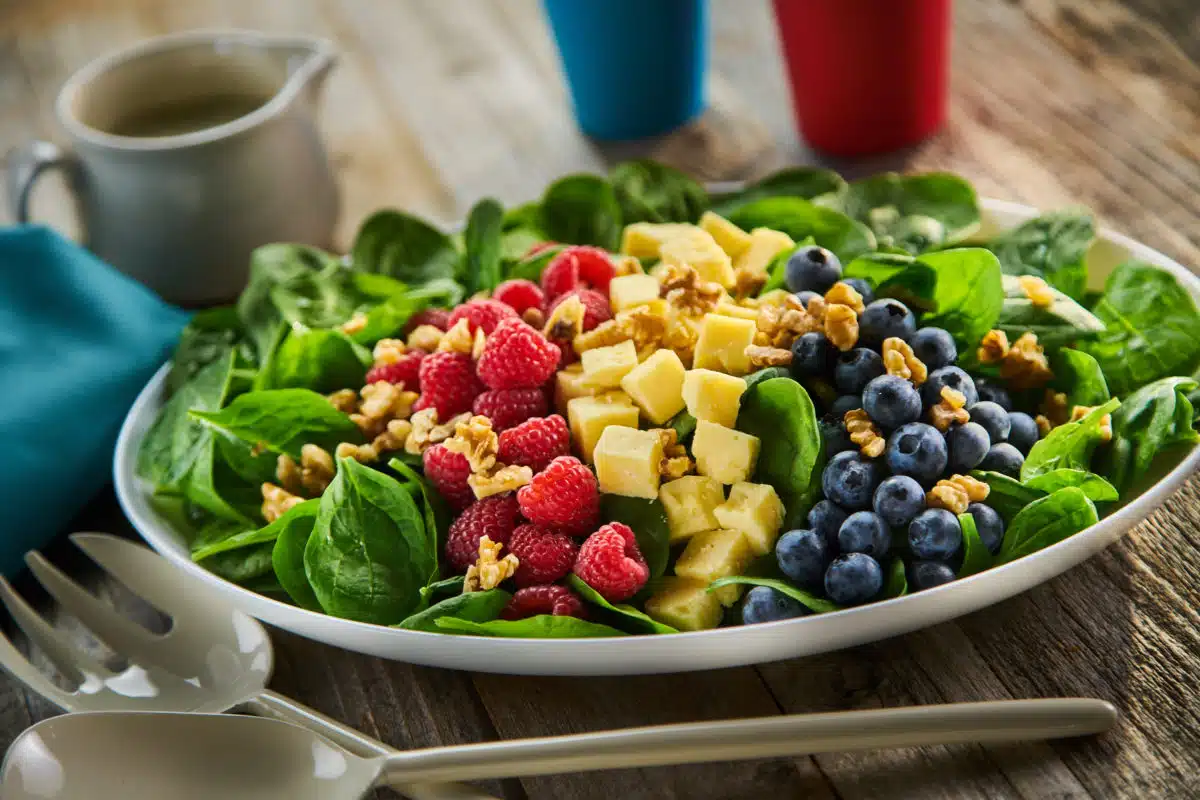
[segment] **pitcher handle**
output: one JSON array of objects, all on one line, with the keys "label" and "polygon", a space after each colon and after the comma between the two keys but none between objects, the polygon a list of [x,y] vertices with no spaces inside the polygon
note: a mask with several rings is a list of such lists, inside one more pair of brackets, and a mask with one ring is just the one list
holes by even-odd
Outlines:
[{"label": "pitcher handle", "polygon": [[48,141],[35,140],[9,150],[6,160],[6,190],[8,203],[16,222],[22,224],[30,222],[30,200],[33,187],[38,177],[48,169],[71,169],[74,164],[73,156],[58,146]]}]

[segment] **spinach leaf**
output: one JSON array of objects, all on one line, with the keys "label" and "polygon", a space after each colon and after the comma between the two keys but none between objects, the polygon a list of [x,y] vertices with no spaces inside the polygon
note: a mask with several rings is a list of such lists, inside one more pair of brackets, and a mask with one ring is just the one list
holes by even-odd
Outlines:
[{"label": "spinach leaf", "polygon": [[969,513],[958,514],[963,537],[963,560],[957,574],[958,579],[987,570],[992,564],[993,559],[992,555],[981,539],[974,521],[974,517]]},{"label": "spinach leaf", "polygon": [[756,384],[743,395],[736,428],[760,438],[760,449],[755,474],[755,480],[775,487],[786,509],[785,528],[801,527],[804,516],[814,502],[820,490],[820,477],[825,461],[822,440],[813,403],[803,386],[789,378],[772,378]]},{"label": "spinach leaf", "polygon": [[1171,274],[1141,262],[1131,261],[1120,266],[1109,276],[1103,297],[1092,310],[1107,328],[1096,340],[1083,343],[1079,346],[1098,361],[1114,394],[1122,396],[1160,378],[1190,373],[1200,359],[1200,315],[1191,296]]},{"label": "spinach leaf", "polygon": [[199,562],[205,569],[228,581],[242,585],[261,579],[272,574],[272,543],[267,543],[254,546],[245,550],[222,552]]},{"label": "spinach leaf", "polygon": [[296,605],[309,611],[323,612],[320,603],[308,580],[304,564],[305,551],[315,526],[319,500],[313,499],[296,506],[272,525],[284,523],[278,532],[272,551],[272,562],[275,575],[281,587]]},{"label": "spinach leaf", "polygon": [[898,557],[894,557],[889,565],[884,585],[880,592],[879,599],[889,599],[899,597],[908,594],[908,588],[904,561]]},{"label": "spinach leaf", "polygon": [[533,254],[528,254],[516,261],[504,264],[505,279],[524,279],[538,283],[545,268],[563,248],[562,246],[554,245],[542,249]]},{"label": "spinach leaf", "polygon": [[420,285],[432,279],[453,277],[459,260],[459,254],[450,237],[420,219],[396,210],[381,210],[370,216],[359,229],[351,250],[351,260],[355,271],[384,274],[409,284]]},{"label": "spinach leaf", "polygon": [[1016,515],[1006,531],[997,563],[1004,564],[1059,542],[1098,522],[1098,515],[1094,504],[1079,487],[1067,487],[1032,502]]},{"label": "spinach leaf", "polygon": [[774,378],[789,377],[789,373],[787,369],[779,367],[767,367],[744,376],[744,381],[746,385],[746,392],[762,382]]},{"label": "spinach leaf", "polygon": [[1023,463],[1020,475],[1022,482],[1026,482],[1037,476],[1050,471],[1064,468],[1088,471],[1093,452],[1102,440],[1100,425],[1103,417],[1115,411],[1121,404],[1119,400],[1113,399],[1097,407],[1080,420],[1066,423],[1055,428],[1044,438],[1035,443]]},{"label": "spinach leaf", "polygon": [[536,201],[532,201],[506,209],[502,222],[502,230],[506,233],[520,229],[524,229],[537,232],[541,238],[545,238],[544,234],[540,229],[541,216],[540,203]]},{"label": "spinach leaf", "polygon": [[340,330],[297,326],[289,331],[266,359],[255,381],[255,388],[259,390],[294,388],[305,388],[324,393],[344,388],[361,386],[372,361],[372,353]]},{"label": "spinach leaf", "polygon": [[181,485],[182,492],[190,503],[221,518],[233,521],[247,527],[253,526],[260,513],[261,495],[259,488],[245,483],[225,464],[216,457],[216,443],[217,435],[208,431],[204,443]]},{"label": "spinach leaf", "polygon": [[675,430],[678,443],[685,443],[690,439],[694,432],[697,424],[697,419],[685,410],[681,411],[667,423],[667,427]]},{"label": "spinach leaf", "polygon": [[841,199],[841,208],[850,217],[869,225],[881,243],[900,247],[911,253],[920,253],[935,247],[957,243],[973,234],[980,226],[980,215],[975,191],[971,185],[960,177],[946,173],[933,173],[905,176],[894,173],[883,173],[850,183]]},{"label": "spinach leaf", "polygon": [[922,324],[942,327],[953,335],[961,350],[974,348],[988,331],[995,327],[1000,315],[1004,300],[1000,267],[996,258],[991,252],[981,248],[960,248],[922,254],[917,260],[933,270],[937,278],[934,293],[935,311],[924,318]]},{"label": "spinach leaf", "polygon": [[486,198],[477,203],[469,212],[463,238],[465,246],[463,283],[468,295],[481,290],[491,290],[502,281],[501,266],[501,243],[503,208],[496,199]]},{"label": "spinach leaf", "polygon": [[621,522],[633,530],[637,539],[638,547],[647,562],[652,579],[665,573],[669,557],[669,527],[665,510],[659,501],[604,493],[601,498],[601,518],[607,522]]},{"label": "spinach leaf", "polygon": [[450,597],[428,608],[413,614],[394,626],[402,629],[441,633],[442,629],[434,622],[442,618],[453,618],[475,623],[485,623],[497,619],[512,597],[510,593],[501,589],[495,588],[490,590],[466,593]]},{"label": "spinach leaf", "polygon": [[777,172],[738,191],[713,196],[713,211],[727,217],[747,205],[757,200],[770,197],[794,197],[810,201],[831,202],[831,207],[836,207],[838,196],[846,189],[846,182],[835,171],[812,167],[792,167]]},{"label": "spinach leaf", "polygon": [[1029,480],[1026,485],[1029,489],[1033,489],[1048,494],[1065,487],[1077,487],[1093,502],[1110,502],[1118,500],[1118,493],[1115,487],[1098,474],[1076,469],[1058,469],[1043,473]]},{"label": "spinach leaf", "polygon": [[1083,299],[1087,281],[1085,256],[1095,237],[1094,220],[1088,211],[1080,209],[1058,211],[1036,217],[1000,234],[985,246],[999,257],[1005,275],[1031,275],[1040,277],[1072,298]]},{"label": "spinach leaf", "polygon": [[1162,379],[1143,387],[1127,397],[1112,415],[1113,437],[1110,445],[1103,454],[1098,468],[1106,474],[1119,492],[1124,493],[1138,476],[1147,472],[1156,455],[1176,445],[1197,443],[1200,437],[1193,428],[1193,406],[1187,395],[1199,387],[1193,378],[1170,377]]},{"label": "spinach leaf", "polygon": [[843,276],[849,278],[862,278],[872,285],[877,296],[898,299],[918,309],[933,309],[938,276],[933,268],[906,254],[876,252],[862,255],[850,262],[844,269]]},{"label": "spinach leaf", "polygon": [[611,185],[601,177],[579,173],[561,178],[550,185],[542,197],[540,227],[551,240],[571,244],[595,245],[613,251],[617,250],[622,230],[621,208]]},{"label": "spinach leaf", "polygon": [[833,251],[844,264],[859,255],[874,250],[875,238],[866,226],[835,210],[819,206],[798,197],[765,197],[744,205],[730,214],[730,221],[746,230],[765,227],[786,233],[797,242],[811,236],[815,243]]},{"label": "spinach leaf", "polygon": [[974,470],[972,476],[987,483],[990,491],[986,503],[992,507],[1009,523],[1022,508],[1045,495],[1042,491],[1028,486],[1017,480],[998,472]]},{"label": "spinach leaf", "polygon": [[815,613],[824,613],[839,610],[838,606],[830,601],[778,579],[766,577],[744,576],[728,576],[713,581],[708,588],[709,593],[725,586],[734,585],[766,586],[774,589],[797,601]]},{"label": "spinach leaf", "polygon": [[274,543],[283,530],[292,525],[311,525],[316,516],[318,500],[312,499],[299,504],[270,524],[254,529],[235,532],[218,538],[211,535],[205,536],[203,540],[197,540],[192,549],[192,560],[198,562],[220,553],[242,549],[265,543]]},{"label": "spinach leaf", "polygon": [[500,238],[500,254],[502,270],[505,265],[524,259],[531,249],[544,241],[545,236],[537,229],[522,227],[503,231]]},{"label": "spinach leaf", "polygon": [[435,556],[441,552],[441,544],[444,540],[452,519],[452,514],[441,494],[432,488],[427,479],[408,464],[397,458],[392,458],[387,465],[410,485],[418,486],[422,499],[422,511],[425,529]]},{"label": "spinach leaf", "polygon": [[1039,343],[1048,348],[1056,348],[1076,341],[1096,337],[1106,329],[1103,322],[1066,294],[1053,288],[1054,300],[1050,306],[1035,305],[1021,287],[1018,278],[1008,275],[1003,275],[1004,300],[997,326],[1013,340],[1027,332],[1037,334]]},{"label": "spinach leaf", "polygon": [[284,295],[276,291],[277,287],[309,281],[314,274],[338,266],[336,258],[316,248],[295,244],[269,244],[255,249],[251,255],[248,284],[236,302],[237,314],[260,361],[265,358],[275,341],[284,318],[277,304],[277,298]]},{"label": "spinach leaf", "polygon": [[432,582],[419,590],[423,601],[426,605],[430,599],[440,595],[455,596],[462,594],[465,581],[465,575],[458,575]]},{"label": "spinach leaf", "polygon": [[538,615],[514,621],[498,620],[487,622],[474,622],[453,617],[441,617],[433,621],[436,627],[453,633],[510,638],[538,638],[561,639],[612,637],[627,635],[612,627],[567,616]]},{"label": "spinach leaf", "polygon": [[609,178],[621,210],[622,223],[626,225],[641,221],[656,223],[673,222],[696,222],[708,206],[708,195],[701,184],[678,170],[657,162],[646,160],[621,162],[610,169]]},{"label": "spinach leaf", "polygon": [[217,360],[236,345],[241,335],[241,324],[234,306],[225,306],[198,311],[183,330],[172,357],[172,366],[167,378],[166,387],[168,396],[172,395],[199,373],[202,368]]},{"label": "spinach leaf", "polygon": [[298,459],[302,445],[311,442],[332,451],[342,441],[361,442],[361,433],[347,415],[334,408],[324,396],[307,389],[279,389],[253,392],[241,396],[219,411],[193,410],[189,415],[205,425],[255,445],[261,444],[273,452],[289,454]]},{"label": "spinach leaf", "polygon": [[420,603],[420,590],[436,570],[437,560],[414,499],[395,479],[350,459],[339,459],[337,475],[321,497],[315,528],[305,548],[305,573],[323,609],[330,615],[366,622],[393,624],[409,616]]},{"label": "spinach leaf", "polygon": [[225,466],[241,481],[257,489],[264,482],[277,482],[277,455],[269,451],[256,452],[252,445],[242,440],[214,431],[215,451],[216,459]]},{"label": "spinach leaf", "polygon": [[1067,395],[1067,407],[1101,405],[1109,400],[1110,396],[1103,372],[1093,357],[1079,350],[1065,348],[1051,354],[1050,363],[1054,376],[1051,382],[1051,387]]},{"label": "spinach leaf", "polygon": [[631,605],[611,603],[585,582],[572,573],[567,580],[567,585],[584,599],[608,613],[603,616],[613,622],[614,627],[625,629],[634,634],[660,634],[679,633],[677,629],[655,620]]}]

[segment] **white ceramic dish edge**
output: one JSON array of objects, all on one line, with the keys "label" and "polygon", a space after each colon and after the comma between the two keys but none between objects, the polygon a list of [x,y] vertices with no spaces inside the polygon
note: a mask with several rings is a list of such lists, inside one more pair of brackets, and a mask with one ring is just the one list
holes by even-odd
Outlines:
[{"label": "white ceramic dish edge", "polygon": [[[114,478],[120,506],[144,539],[194,583],[198,591],[216,591],[250,615],[297,634],[359,652],[422,665],[497,673],[576,676],[665,673],[721,668],[793,658],[837,650],[898,635],[956,618],[1009,598],[1069,569],[1113,543],[1132,527],[1146,518],[1200,466],[1200,447],[1194,448],[1162,479],[1136,499],[1093,527],[1024,559],[930,590],[848,610],[773,623],[671,635],[601,639],[523,640],[436,634],[395,629],[325,616],[261,596],[222,579],[191,562],[185,543],[149,502],[149,492],[133,474],[138,445],[156,415],[167,370],[165,365],[140,393],[122,426],[114,458]],[[1089,265],[1100,278],[1124,259],[1139,258],[1171,273],[1200,301],[1200,278],[1164,255],[1121,234],[1104,229],[1089,256]],[[982,235],[1013,226],[1039,212],[1029,206],[984,198]]]}]

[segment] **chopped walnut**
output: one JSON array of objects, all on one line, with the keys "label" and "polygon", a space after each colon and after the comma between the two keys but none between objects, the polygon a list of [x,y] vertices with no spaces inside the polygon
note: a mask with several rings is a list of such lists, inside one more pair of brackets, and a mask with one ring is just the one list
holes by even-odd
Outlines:
[{"label": "chopped walnut", "polygon": [[852,307],[841,304],[828,304],[825,310],[824,319],[824,331],[827,338],[841,351],[846,352],[853,348],[858,340],[859,328],[857,315]]},{"label": "chopped walnut", "polygon": [[481,327],[475,330],[471,351],[471,355],[474,360],[478,360],[482,355],[486,345],[486,336]]},{"label": "chopped walnut", "polygon": [[1039,430],[1040,436],[1044,437],[1050,433],[1054,426],[1046,416],[1040,414],[1035,417],[1035,422]]},{"label": "chopped walnut", "polygon": [[531,307],[522,312],[521,319],[532,327],[541,330],[545,323],[545,316],[542,310],[536,307]]},{"label": "chopped walnut", "polygon": [[337,459],[350,458],[364,464],[368,464],[373,463],[378,460],[380,454],[372,444],[366,444],[358,445],[347,442],[342,442],[337,445],[334,454]]},{"label": "chopped walnut", "polygon": [[816,296],[809,299],[805,311],[816,321],[818,325],[823,325],[827,309],[827,304],[823,297]]},{"label": "chopped walnut", "polygon": [[339,330],[348,335],[352,335],[360,332],[366,328],[368,320],[367,314],[356,310],[348,320],[339,326]]},{"label": "chopped walnut", "polygon": [[341,389],[327,396],[327,399],[334,408],[344,413],[349,414],[358,412],[359,400],[357,392],[351,389]]},{"label": "chopped walnut", "polygon": [[659,428],[652,431],[658,435],[662,444],[663,454],[659,467],[659,473],[665,480],[672,480],[689,474],[694,471],[695,465],[684,446],[678,442],[678,432],[672,428]]},{"label": "chopped walnut", "polygon": [[315,444],[302,445],[300,466],[301,484],[308,493],[313,496],[320,495],[328,486],[332,482],[336,469],[333,459],[329,452]]},{"label": "chopped walnut", "polygon": [[552,340],[574,340],[582,334],[586,310],[578,295],[570,295],[556,306],[546,321],[542,331],[544,336]]},{"label": "chopped walnut", "polygon": [[1003,360],[1010,347],[1006,333],[998,329],[993,329],[983,336],[977,352],[977,357],[981,364],[997,364]]},{"label": "chopped walnut", "polygon": [[429,408],[414,413],[408,421],[412,425],[404,444],[404,450],[413,455],[420,455],[429,447],[442,442],[453,436],[459,423],[468,420],[471,415],[465,412],[452,418],[444,424],[439,424],[436,408]]},{"label": "chopped walnut", "polygon": [[1053,291],[1047,283],[1039,277],[1025,275],[1017,279],[1021,289],[1035,307],[1048,308],[1054,303],[1055,295]]},{"label": "chopped walnut", "polygon": [[931,508],[942,508],[956,514],[966,513],[968,505],[973,502],[981,502],[987,498],[990,492],[989,485],[970,476],[957,474],[948,479],[940,480],[927,495],[927,505]]},{"label": "chopped walnut", "polygon": [[409,348],[404,341],[397,339],[390,339],[386,338],[378,341],[373,347],[373,367],[387,366],[398,362],[407,352]]},{"label": "chopped walnut", "polygon": [[441,337],[437,347],[437,352],[454,352],[464,354],[470,354],[473,348],[474,340],[468,319],[462,317]]},{"label": "chopped walnut", "polygon": [[[1112,420],[1111,414],[1104,414],[1099,423],[1099,428],[1101,435],[1101,440],[1105,442],[1111,441],[1113,435]],[[1094,410],[1096,407],[1082,406],[1077,405],[1072,408],[1069,421],[1074,422],[1081,420]]]},{"label": "chopped walnut", "polygon": [[465,456],[473,473],[489,472],[496,463],[496,455],[498,451],[498,437],[488,417],[478,415],[470,417],[456,426],[455,435],[444,442],[445,447],[452,452]]},{"label": "chopped walnut", "polygon": [[661,283],[660,294],[673,307],[687,314],[698,316],[713,310],[724,294],[724,289],[720,284],[701,280],[697,271],[689,265],[667,265]]},{"label": "chopped walnut", "polygon": [[407,419],[412,413],[412,408],[419,396],[417,392],[405,391],[401,384],[393,384],[386,381],[378,381],[362,388],[360,394],[362,399],[358,413],[349,414],[351,418],[367,438],[373,438],[385,430],[388,422],[393,419]]},{"label": "chopped walnut", "polygon": [[790,348],[795,339],[804,334],[821,329],[821,323],[808,312],[794,296],[789,295],[782,303],[760,304],[756,321],[755,345],[783,348]]},{"label": "chopped walnut", "polygon": [[865,307],[862,295],[848,283],[838,281],[824,294],[824,299],[827,304],[839,304],[852,308],[856,314],[860,314],[864,311]]},{"label": "chopped walnut", "polygon": [[1053,427],[1060,425],[1066,422],[1070,416],[1068,406],[1068,396],[1062,392],[1057,392],[1049,388],[1044,391],[1043,399],[1039,409],[1041,413]]},{"label": "chopped walnut", "polygon": [[1012,388],[1019,389],[1035,388],[1045,384],[1054,377],[1043,349],[1038,343],[1036,334],[1027,332],[1016,340],[1005,355],[1000,366],[1000,375]]},{"label": "chopped walnut", "polygon": [[502,558],[498,557],[504,545],[499,542],[492,542],[489,536],[485,535],[480,538],[476,563],[468,567],[463,587],[463,593],[478,591],[486,591],[494,588],[514,574],[520,562],[515,554],[509,553]]},{"label": "chopped walnut", "polygon": [[376,462],[385,453],[403,449],[406,440],[412,429],[411,423],[406,420],[395,419],[388,422],[385,430],[377,436],[371,443],[359,445],[345,442],[339,444],[335,451],[335,457],[340,458],[346,457],[353,458],[361,463],[368,464]]},{"label": "chopped walnut", "polygon": [[468,476],[468,483],[477,499],[515,490],[531,482],[533,475],[531,468],[523,465],[500,465],[500,468],[493,471],[476,472]]},{"label": "chopped walnut", "polygon": [[276,477],[282,487],[293,494],[300,494],[303,490],[303,485],[301,479],[301,469],[294,459],[290,455],[283,453],[278,456],[276,462]]},{"label": "chopped walnut", "polygon": [[866,412],[862,409],[854,409],[845,413],[843,420],[851,441],[859,446],[862,454],[870,458],[876,458],[882,455],[886,446],[886,442],[877,426],[870,419]]},{"label": "chopped walnut", "polygon": [[899,337],[888,337],[882,344],[882,359],[887,373],[910,381],[916,386],[922,385],[928,377],[928,371],[926,365],[917,357],[909,344]]},{"label": "chopped walnut", "polygon": [[635,347],[639,352],[649,349],[656,349],[662,342],[671,323],[666,315],[647,306],[638,306],[619,313],[616,319],[618,325],[634,343]]},{"label": "chopped walnut", "polygon": [[965,407],[966,401],[965,395],[945,385],[940,392],[941,401],[931,407],[929,411],[931,422],[935,428],[944,433],[954,424],[965,424],[971,419]]},{"label": "chopped walnut", "polygon": [[745,266],[735,268],[735,283],[733,289],[735,297],[742,299],[757,295],[770,278],[768,273],[763,267],[753,268]]},{"label": "chopped walnut", "polygon": [[[750,308],[760,308],[767,305],[777,305],[781,306],[787,304],[790,297],[793,304],[799,305],[793,294],[783,289],[774,289],[756,297],[739,298],[738,304]],[[800,306],[802,310],[804,306]]]},{"label": "chopped walnut", "polygon": [[[588,350],[614,345],[632,338],[624,329],[620,322],[614,319],[603,322],[591,331],[574,336],[572,341],[575,351],[580,354]],[[566,301],[561,305],[565,305],[570,301]]]},{"label": "chopped walnut", "polygon": [[636,274],[645,274],[645,270],[639,258],[632,256],[617,256],[613,258],[614,276],[617,277]]},{"label": "chopped walnut", "polygon": [[416,327],[408,336],[406,343],[409,348],[415,348],[431,352],[436,351],[445,332],[433,325],[423,324]]},{"label": "chopped walnut", "polygon": [[767,346],[751,345],[745,348],[745,354],[750,360],[751,365],[759,368],[773,366],[786,366],[792,362],[793,357],[792,350]]},{"label": "chopped walnut", "polygon": [[269,523],[274,522],[292,508],[304,501],[304,499],[272,483],[264,482],[261,487],[263,502],[261,509],[262,516]]}]

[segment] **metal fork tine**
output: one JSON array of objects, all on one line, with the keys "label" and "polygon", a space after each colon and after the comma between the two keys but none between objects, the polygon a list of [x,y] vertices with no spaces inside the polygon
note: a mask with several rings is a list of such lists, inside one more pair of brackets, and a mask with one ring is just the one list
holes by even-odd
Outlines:
[{"label": "metal fork tine", "polygon": [[68,710],[73,710],[74,705],[71,694],[56,685],[25,657],[4,635],[0,633],[0,666],[44,698],[62,708]]},{"label": "metal fork tine", "polygon": [[175,570],[168,565],[163,557],[141,545],[109,535],[93,533],[75,533],[70,536],[71,541],[101,567],[144,600],[162,612],[170,614],[186,612],[187,608],[179,608],[188,594],[180,591],[175,575]]},{"label": "metal fork tine", "polygon": [[87,674],[106,676],[113,674],[97,660],[69,641],[63,633],[56,629],[31,607],[20,594],[16,592],[7,580],[0,576],[0,599],[23,632],[46,654],[60,671],[71,681],[77,684],[82,683],[87,679]]}]

